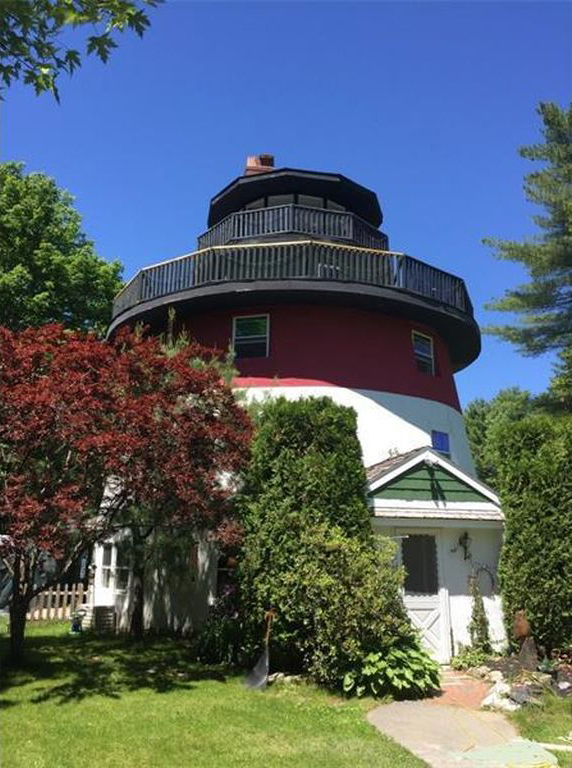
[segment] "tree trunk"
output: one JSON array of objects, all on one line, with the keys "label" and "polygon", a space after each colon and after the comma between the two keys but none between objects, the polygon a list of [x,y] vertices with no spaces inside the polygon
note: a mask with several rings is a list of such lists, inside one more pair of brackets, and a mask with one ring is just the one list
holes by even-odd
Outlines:
[{"label": "tree trunk", "polygon": [[138,529],[134,527],[132,535],[133,546],[132,551],[132,596],[133,604],[130,625],[130,634],[138,640],[142,639],[144,634],[144,588],[145,566],[145,542]]},{"label": "tree trunk", "polygon": [[17,665],[22,662],[24,653],[24,641],[27,609],[28,605],[26,600],[20,595],[15,593],[12,598],[9,611],[10,623],[10,662]]}]

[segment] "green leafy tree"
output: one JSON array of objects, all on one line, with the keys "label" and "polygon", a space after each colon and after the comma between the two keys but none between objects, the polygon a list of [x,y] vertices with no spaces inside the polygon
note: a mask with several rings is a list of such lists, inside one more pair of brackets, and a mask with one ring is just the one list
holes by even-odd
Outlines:
[{"label": "green leafy tree", "polygon": [[507,291],[504,296],[491,304],[490,308],[517,314],[518,323],[490,327],[488,331],[516,344],[526,355],[537,355],[550,350],[566,348],[572,346],[572,104],[567,108],[560,108],[554,103],[540,103],[538,112],[543,122],[544,142],[519,149],[521,156],[530,160],[542,163],[543,167],[525,175],[524,191],[528,200],[542,207],[543,212],[533,218],[540,231],[532,241],[524,242],[488,239],[484,242],[493,247],[497,258],[521,263],[529,273],[529,282]]},{"label": "green leafy tree", "polygon": [[494,486],[496,482],[496,471],[498,459],[497,448],[498,443],[492,440],[493,434],[505,425],[517,422],[535,409],[535,404],[529,393],[516,387],[502,390],[490,401],[478,398],[471,402],[464,411],[465,424],[470,447],[478,477],[484,482]]},{"label": "green leafy tree", "polygon": [[48,91],[58,99],[57,79],[62,72],[71,75],[81,64],[81,53],[75,48],[66,46],[61,40],[67,29],[88,28],[90,33],[86,38],[86,53],[96,55],[101,61],[106,62],[113,48],[117,47],[116,35],[129,29],[141,37],[149,25],[146,9],[157,5],[163,0],[3,0],[0,4],[0,48],[2,55],[0,66],[0,76],[6,87],[18,79],[32,86],[37,94]]},{"label": "green leafy tree", "polygon": [[368,654],[398,648],[420,652],[401,599],[402,571],[394,565],[394,542],[373,534],[365,497],[366,481],[357,435],[355,412],[325,398],[288,401],[283,398],[267,402],[255,416],[256,427],[252,461],[240,502],[245,533],[239,564],[239,578],[244,650],[251,661],[259,651],[264,635],[264,614],[270,606],[276,611],[272,635],[272,657],[278,668],[307,672],[318,682],[340,688],[346,675],[360,675]]},{"label": "green leafy tree", "polygon": [[505,537],[500,562],[499,571],[507,630],[510,638],[513,617],[516,611],[524,610],[530,622],[535,638],[549,650],[572,643],[572,559],[569,554],[572,537],[572,418],[556,419],[545,413],[534,413],[517,422],[506,422],[494,432],[495,451],[498,457],[497,480],[506,519]]},{"label": "green leafy tree", "polygon": [[120,289],[122,268],[119,262],[106,262],[97,256],[93,244],[82,231],[80,214],[74,209],[71,195],[57,186],[54,180],[41,173],[25,174],[22,164],[9,163],[0,165],[0,277],[0,324],[15,330],[56,322],[72,329],[104,331],[110,320],[113,295]]}]

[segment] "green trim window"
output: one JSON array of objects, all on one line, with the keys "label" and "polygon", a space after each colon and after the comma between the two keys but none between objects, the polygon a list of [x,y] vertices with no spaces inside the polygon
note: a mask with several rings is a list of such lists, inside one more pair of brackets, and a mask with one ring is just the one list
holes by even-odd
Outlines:
[{"label": "green trim window", "polygon": [[412,340],[415,360],[418,371],[431,375],[435,375],[435,365],[433,339],[430,336],[414,331],[412,333]]},{"label": "green trim window", "polygon": [[269,315],[253,315],[233,318],[233,348],[237,359],[257,357],[268,357],[269,347]]}]

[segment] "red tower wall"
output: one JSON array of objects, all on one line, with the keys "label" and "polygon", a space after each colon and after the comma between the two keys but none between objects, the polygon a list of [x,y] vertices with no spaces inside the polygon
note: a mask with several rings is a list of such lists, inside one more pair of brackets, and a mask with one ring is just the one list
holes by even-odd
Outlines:
[{"label": "red tower wall", "polygon": [[[287,304],[276,306],[261,305],[244,310],[229,310],[211,311],[188,318],[185,324],[192,336],[204,345],[227,349],[232,339],[232,317],[267,313],[270,317],[270,349],[268,358],[238,359],[235,364],[241,374],[234,384],[245,387],[300,386],[337,386],[355,389],[367,389],[426,398],[460,409],[446,345],[432,329],[404,318],[371,311],[343,307]],[[411,335],[414,329],[433,337],[436,363],[436,376],[418,371],[415,363]]]}]

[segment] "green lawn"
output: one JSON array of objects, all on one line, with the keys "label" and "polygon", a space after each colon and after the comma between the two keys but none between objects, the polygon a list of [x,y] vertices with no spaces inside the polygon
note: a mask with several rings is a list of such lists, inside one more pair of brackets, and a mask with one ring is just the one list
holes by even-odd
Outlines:
[{"label": "green lawn", "polygon": [[[195,766],[200,768],[289,766],[299,768],[339,767],[418,768],[424,764],[374,730],[365,720],[365,712],[372,702],[345,701],[307,685],[275,685],[263,694],[244,690],[240,677],[189,662],[189,648],[184,642],[162,639],[139,645],[115,638],[84,637],[77,639],[67,636],[68,625],[41,623],[29,626],[27,667],[18,673],[2,667],[1,716],[1,760],[3,768],[77,768],[88,766],[123,768],[173,768]],[[7,640],[5,629],[0,638],[0,651],[4,652]]]},{"label": "green lawn", "polygon": [[[572,697],[561,699],[549,693],[543,699],[543,707],[528,706],[518,711],[512,717],[522,736],[529,739],[545,743],[565,744],[557,738],[568,735],[572,730]],[[562,768],[572,768],[572,753],[554,752]]]}]

